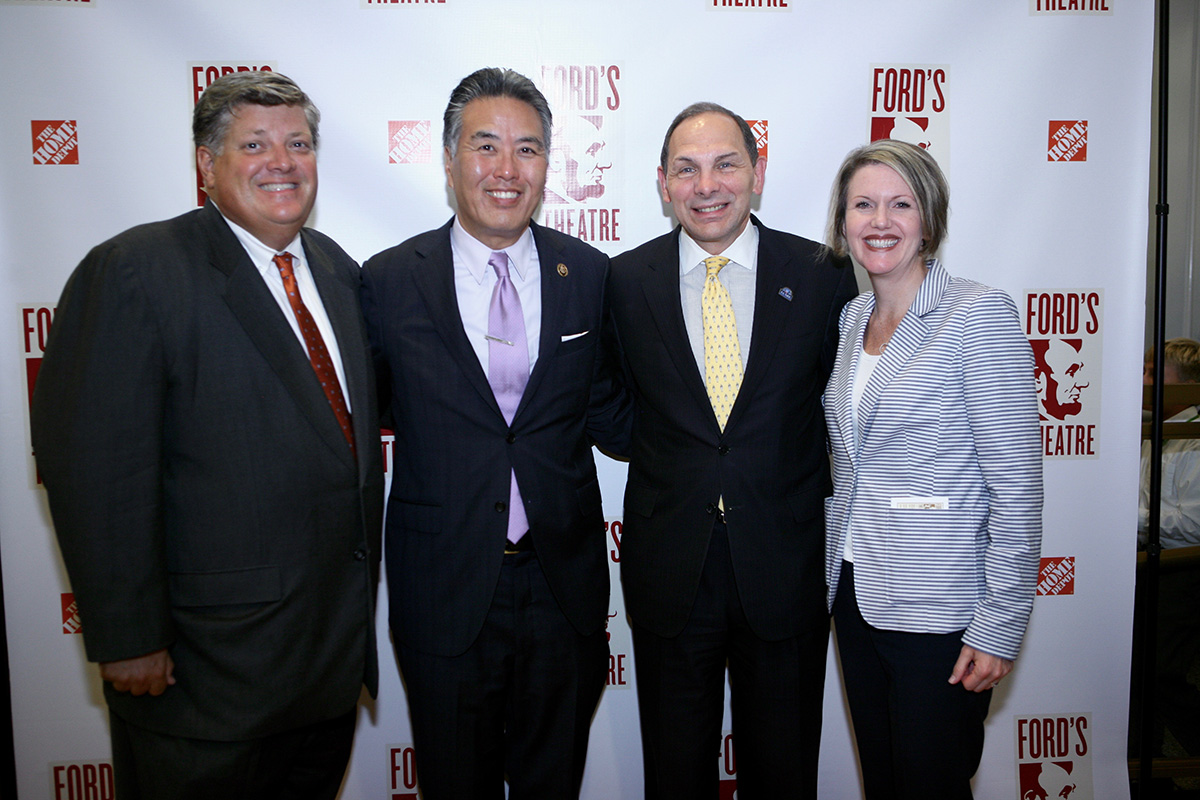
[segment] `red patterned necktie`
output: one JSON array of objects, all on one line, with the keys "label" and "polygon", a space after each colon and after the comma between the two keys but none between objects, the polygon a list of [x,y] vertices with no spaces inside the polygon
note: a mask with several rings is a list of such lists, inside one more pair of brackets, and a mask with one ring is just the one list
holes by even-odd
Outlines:
[{"label": "red patterned necktie", "polygon": [[302,301],[294,275],[291,254],[284,252],[273,257],[273,261],[279,269],[288,298],[300,328],[312,367],[329,402],[352,452],[356,452],[351,419],[331,357],[313,317]]}]

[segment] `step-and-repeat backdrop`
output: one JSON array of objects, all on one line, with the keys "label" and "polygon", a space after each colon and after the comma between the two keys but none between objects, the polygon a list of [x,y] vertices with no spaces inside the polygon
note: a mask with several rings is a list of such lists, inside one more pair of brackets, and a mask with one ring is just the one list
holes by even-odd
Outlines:
[{"label": "step-and-repeat backdrop", "polygon": [[[750,120],[770,167],[757,213],[769,225],[820,240],[833,173],[849,148],[887,135],[919,143],[935,155],[951,180],[953,214],[942,260],[951,272],[1001,287],[1014,297],[1038,359],[1046,485],[1042,577],[1023,656],[994,699],[975,793],[982,798],[1124,798],[1146,232],[1153,4],[1150,0],[855,0],[171,0],[0,0],[0,439],[0,536],[20,800],[112,798],[106,716],[95,667],[84,662],[79,619],[56,546],[30,446],[28,403],[58,296],[70,271],[91,246],[137,223],[174,216],[198,203],[190,134],[190,108],[209,82],[228,70],[277,70],[295,78],[323,111],[320,196],[310,225],[332,235],[358,260],[445,221],[452,212],[442,164],[440,119],[451,87],[478,66],[510,66],[530,76],[551,100],[556,124],[547,195],[537,219],[615,254],[669,230],[673,222],[657,194],[655,170],[663,133],[677,110],[698,99],[721,102]],[[642,797],[633,652],[618,586],[624,465],[600,458],[611,566],[609,685],[595,718],[583,795],[589,799]],[[415,798],[417,794],[405,699],[390,648],[384,648],[379,700],[364,705],[343,798]],[[860,791],[836,663],[830,658],[820,796],[853,799]],[[736,745],[729,736],[712,756],[726,797],[736,796]]]}]

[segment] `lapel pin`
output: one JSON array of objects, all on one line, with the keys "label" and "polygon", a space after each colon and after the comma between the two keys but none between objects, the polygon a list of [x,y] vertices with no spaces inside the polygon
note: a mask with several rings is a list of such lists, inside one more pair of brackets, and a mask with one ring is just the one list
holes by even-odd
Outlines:
[{"label": "lapel pin", "polygon": [[557,270],[558,274],[562,277],[566,277],[568,274],[568,269],[566,265],[560,262],[557,266]]},{"label": "lapel pin", "polygon": [[786,300],[790,302],[793,297],[793,293],[790,287],[785,287],[779,288],[778,294]]}]

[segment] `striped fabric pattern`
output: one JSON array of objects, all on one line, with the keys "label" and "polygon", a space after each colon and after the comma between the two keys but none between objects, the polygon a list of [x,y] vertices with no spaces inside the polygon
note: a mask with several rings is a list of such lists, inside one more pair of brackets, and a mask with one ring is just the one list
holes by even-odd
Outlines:
[{"label": "striped fabric pattern", "polygon": [[[1021,329],[1015,305],[1006,293],[965,279],[951,278],[936,260],[928,261],[929,273],[867,384],[859,409],[860,439],[856,447],[851,426],[851,387],[874,297],[868,292],[847,305],[841,314],[839,354],[823,400],[832,449],[834,496],[826,500],[828,602],[831,608],[838,584],[846,529],[852,527],[856,591],[863,616],[874,627],[897,631],[943,633],[965,629],[964,644],[1010,660],[1018,653],[1033,603],[1040,557],[1043,493],[1039,429],[1032,351]],[[947,509],[894,508],[896,498],[947,498]]]}]

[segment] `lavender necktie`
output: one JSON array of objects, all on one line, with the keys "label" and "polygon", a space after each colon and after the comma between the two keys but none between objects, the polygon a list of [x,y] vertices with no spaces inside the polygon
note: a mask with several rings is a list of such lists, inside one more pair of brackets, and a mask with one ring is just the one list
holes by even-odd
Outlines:
[{"label": "lavender necktie", "polygon": [[[498,277],[490,302],[488,325],[489,362],[488,378],[498,404],[507,423],[511,424],[529,377],[529,358],[525,324],[519,296],[510,278],[507,253],[494,251],[488,261]],[[510,483],[509,520],[507,537],[510,542],[517,542],[528,530],[528,522],[514,471]]]}]

